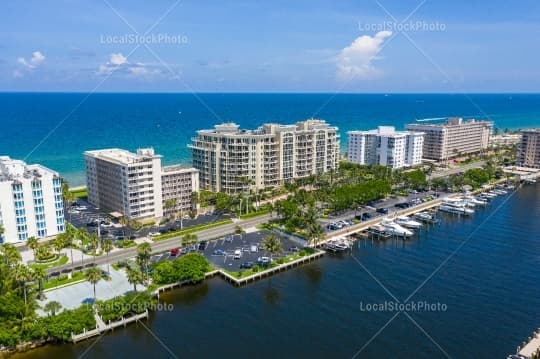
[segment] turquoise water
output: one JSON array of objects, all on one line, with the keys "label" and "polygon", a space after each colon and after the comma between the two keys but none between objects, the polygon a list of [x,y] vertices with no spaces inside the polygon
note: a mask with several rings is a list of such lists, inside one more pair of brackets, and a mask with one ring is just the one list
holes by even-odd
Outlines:
[{"label": "turquoise water", "polygon": [[139,147],[152,146],[164,157],[164,163],[190,163],[190,154],[186,146],[197,129],[208,128],[223,121],[234,121],[247,128],[253,128],[265,122],[293,123],[313,116],[320,117],[339,127],[343,136],[348,130],[373,128],[379,125],[393,125],[399,128],[419,118],[456,116],[488,118],[494,121],[497,127],[513,129],[540,126],[540,94],[506,94],[445,95],[423,94],[341,94],[337,95],[327,94],[200,94],[196,96],[189,94],[91,94],[35,93],[0,93],[0,154],[44,164],[58,171],[74,185],[84,185],[83,150],[118,147],[134,150]]},{"label": "turquoise water", "polygon": [[[423,231],[408,241],[392,239],[384,241],[359,240],[351,255],[328,255],[317,261],[241,288],[235,288],[217,277],[200,285],[167,292],[160,299],[173,306],[171,311],[154,312],[147,321],[77,345],[49,346],[15,357],[26,359],[51,358],[64,359],[83,356],[87,358],[156,358],[167,357],[194,358],[276,358],[351,358],[356,354],[356,358],[505,358],[540,325],[540,184],[525,187],[511,196],[499,197],[469,218],[443,216],[441,224]],[[364,311],[362,306],[392,301],[394,296],[401,302],[418,289],[410,301],[445,305],[446,311],[407,311],[414,322],[401,312],[385,326],[395,313],[390,311]]]}]

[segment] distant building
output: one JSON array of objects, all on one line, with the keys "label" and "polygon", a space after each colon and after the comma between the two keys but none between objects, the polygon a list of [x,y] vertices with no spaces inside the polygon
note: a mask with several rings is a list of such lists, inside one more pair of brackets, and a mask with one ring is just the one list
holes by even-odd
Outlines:
[{"label": "distant building", "polygon": [[[156,154],[152,148],[140,149],[135,153],[120,149],[108,149],[85,152],[86,173],[88,194],[88,199],[90,203],[106,211],[118,212],[130,219],[141,219],[160,218],[172,211],[180,211],[191,207],[192,192],[198,191],[198,173],[196,169],[177,166],[161,167],[161,156]],[[169,199],[175,199],[175,207],[165,209],[165,201]]]},{"label": "distant building", "polygon": [[0,236],[0,242],[13,243],[24,241],[31,237],[41,238],[53,236],[65,231],[61,181],[58,173],[40,165],[28,165],[23,161],[11,159],[6,156],[0,156],[0,222],[4,228],[4,234]]},{"label": "distant building", "polygon": [[[192,194],[199,191],[199,171],[193,168],[188,168],[177,165],[167,166],[162,168],[162,193],[163,215],[167,217],[174,213],[178,213],[182,215],[186,215],[190,211],[195,209],[193,205]],[[174,207],[168,208],[167,203],[170,199],[174,203]]]},{"label": "distant building", "polygon": [[281,186],[285,182],[336,169],[339,161],[339,138],[338,129],[321,120],[310,119],[291,125],[265,124],[254,130],[241,130],[238,125],[231,123],[216,125],[214,129],[200,130],[190,146],[193,158],[193,166],[200,171],[200,187],[208,190],[232,193],[243,191],[249,188],[256,189]]},{"label": "distant building", "polygon": [[390,126],[379,126],[377,130],[363,131],[352,131],[348,132],[348,151],[347,158],[349,162],[365,165],[373,164],[387,166],[393,168],[399,168],[421,164],[422,158],[423,139],[424,134],[420,132],[400,131],[395,131],[395,128]]},{"label": "distant building", "polygon": [[522,166],[536,168],[540,168],[540,128],[538,129],[533,129],[525,130],[521,131],[521,141],[519,145],[518,163]]},{"label": "distant building", "polygon": [[521,142],[521,134],[505,134],[503,135],[491,135],[490,138],[490,147],[508,146],[515,145]]},{"label": "distant building", "polygon": [[405,127],[410,131],[425,133],[423,151],[423,158],[441,161],[461,155],[478,153],[488,148],[491,130],[493,126],[493,122],[472,120],[465,121],[461,118],[449,118],[444,124],[431,124],[421,123],[409,124]]}]

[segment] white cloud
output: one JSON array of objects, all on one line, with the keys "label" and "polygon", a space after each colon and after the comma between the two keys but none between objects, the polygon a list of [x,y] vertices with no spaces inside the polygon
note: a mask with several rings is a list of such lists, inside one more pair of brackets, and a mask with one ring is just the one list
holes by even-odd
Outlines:
[{"label": "white cloud", "polygon": [[98,68],[97,73],[99,75],[109,75],[114,72],[118,74],[122,74],[125,76],[147,78],[157,75],[161,74],[160,70],[140,62],[136,63],[130,63],[125,56],[121,53],[114,54],[114,52],[105,64],[101,64]]},{"label": "white cloud", "polygon": [[127,58],[120,53],[116,54],[112,53],[110,57],[110,64],[118,66],[123,64],[127,63]]},{"label": "white cloud", "polygon": [[368,78],[380,73],[373,65],[373,61],[378,59],[378,55],[386,38],[390,37],[393,33],[390,31],[380,31],[373,36],[365,35],[356,38],[349,46],[344,48],[336,58],[337,74],[338,78],[347,79],[357,76],[361,78]]},{"label": "white cloud", "polygon": [[45,56],[39,51],[34,51],[30,59],[28,61],[23,57],[19,57],[16,62],[23,67],[20,69],[16,69],[13,73],[13,77],[20,78],[24,76],[24,71],[30,71],[36,68],[45,60]]}]

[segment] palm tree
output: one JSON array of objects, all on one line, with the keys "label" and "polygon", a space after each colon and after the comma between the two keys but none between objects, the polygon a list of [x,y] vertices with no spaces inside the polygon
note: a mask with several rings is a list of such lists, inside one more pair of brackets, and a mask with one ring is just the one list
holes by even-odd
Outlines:
[{"label": "palm tree", "polygon": [[67,242],[67,238],[68,234],[65,232],[58,234],[52,242],[52,244],[54,248],[57,252],[60,257],[61,251],[64,247],[65,247]]},{"label": "palm tree", "polygon": [[139,269],[135,268],[128,267],[127,270],[127,278],[129,283],[133,285],[134,291],[137,292],[137,284],[142,284],[143,280],[143,277],[141,272]]},{"label": "palm tree", "polygon": [[14,267],[21,262],[21,255],[19,251],[14,245],[8,243],[4,243],[0,245],[0,255],[3,255],[6,261],[8,266],[12,268]]},{"label": "palm tree", "polygon": [[103,280],[103,275],[102,270],[97,267],[92,267],[86,271],[86,277],[87,281],[91,283],[93,285],[94,299],[94,304],[96,301],[96,285],[102,278]]},{"label": "palm tree", "polygon": [[111,239],[108,239],[103,242],[102,247],[103,251],[106,253],[107,257],[107,272],[110,273],[109,260],[109,254],[112,250],[114,247]]},{"label": "palm tree", "polygon": [[38,240],[36,237],[32,236],[27,239],[27,245],[33,252],[34,259],[35,261],[36,254],[36,250],[39,244]]},{"label": "palm tree", "polygon": [[175,211],[174,210],[177,204],[177,199],[175,198],[169,198],[171,199],[167,199],[164,204],[164,208],[168,214],[170,220],[172,220],[174,216]]},{"label": "palm tree", "polygon": [[43,280],[45,279],[46,275],[46,270],[42,267],[34,267],[32,273],[32,277],[38,281],[38,295],[41,299],[43,292]]},{"label": "palm tree", "polygon": [[270,254],[270,258],[272,258],[272,255],[281,253],[283,251],[283,247],[280,238],[275,235],[271,234],[265,237],[261,244],[261,248]]},{"label": "palm tree", "polygon": [[4,238],[3,237],[4,231],[5,233],[5,229],[3,225],[3,224],[0,223],[0,239]]},{"label": "palm tree", "polygon": [[318,245],[319,241],[323,238],[325,234],[324,231],[319,224],[315,221],[316,222],[309,223],[306,230],[306,233],[308,237],[312,242],[315,247]]},{"label": "palm tree", "polygon": [[53,316],[61,310],[62,306],[58,301],[53,301],[49,302],[43,307],[44,311],[48,312],[49,314]]},{"label": "palm tree", "polygon": [[64,213],[66,213],[66,210],[69,215],[69,220],[71,223],[71,212],[68,211],[68,208],[75,199],[75,195],[71,191],[69,187],[69,183],[64,179],[62,177],[61,182],[62,197],[63,199]]},{"label": "palm tree", "polygon": [[27,303],[27,293],[26,282],[31,278],[31,274],[27,266],[20,264],[19,264],[15,267],[14,276],[15,281],[19,282],[22,288],[23,292],[24,302],[26,306]]},{"label": "palm tree", "polygon": [[72,268],[74,267],[73,248],[73,242],[76,236],[77,231],[75,227],[68,225],[66,228],[66,236],[65,234],[66,241],[65,245],[69,247],[70,248],[70,252]]},{"label": "palm tree", "polygon": [[125,216],[121,216],[123,217],[120,217],[119,222],[122,226],[122,228],[124,236],[126,235],[125,230],[129,223],[129,219]]},{"label": "palm tree", "polygon": [[89,237],[91,248],[92,246],[93,252],[93,259],[95,265],[95,263],[97,251],[99,247],[99,239],[96,233],[92,233]]},{"label": "palm tree", "polygon": [[137,248],[137,261],[140,267],[143,274],[143,279],[146,279],[147,277],[148,260],[150,259],[152,250],[150,244],[149,244],[145,242],[140,244],[139,244]]}]

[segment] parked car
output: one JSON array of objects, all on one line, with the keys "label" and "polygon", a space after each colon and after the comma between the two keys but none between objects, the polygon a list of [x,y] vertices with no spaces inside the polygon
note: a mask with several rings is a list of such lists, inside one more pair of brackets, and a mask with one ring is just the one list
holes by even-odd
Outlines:
[{"label": "parked car", "polygon": [[225,241],[228,242],[232,242],[233,238],[233,237],[232,235],[228,235],[225,237]]},{"label": "parked car", "polygon": [[97,222],[92,220],[92,221],[87,222],[86,226],[89,227],[97,227],[98,225],[98,223]]},{"label": "parked car", "polygon": [[241,270],[242,269],[249,269],[253,268],[254,264],[254,262],[245,262],[240,265]]},{"label": "parked car", "polygon": [[159,232],[152,231],[154,232],[149,232],[148,235],[150,237],[155,237],[161,235],[161,233]]},{"label": "parked car", "polygon": [[224,255],[227,253],[224,250],[220,249],[216,249],[213,251],[213,255]]},{"label": "parked car", "polygon": [[366,212],[365,213],[359,214],[355,216],[356,219],[364,221],[369,219],[373,217],[372,216],[370,213]]},{"label": "parked car", "polygon": [[242,256],[242,251],[240,249],[236,249],[234,252],[233,259],[240,259]]},{"label": "parked car", "polygon": [[206,241],[202,241],[201,243],[200,241],[198,248],[199,250],[203,251],[207,248],[208,244],[208,242]]},{"label": "parked car", "polygon": [[177,256],[180,252],[180,248],[174,248],[170,250],[170,255],[173,256]]},{"label": "parked car", "polygon": [[388,209],[386,208],[378,208],[376,211],[376,212],[384,214],[388,214]]},{"label": "parked car", "polygon": [[259,265],[265,266],[270,264],[271,263],[271,259],[269,257],[263,256],[264,257],[259,257],[258,260]]},{"label": "parked car", "polygon": [[291,247],[289,249],[290,252],[298,252],[300,250],[299,247],[295,246]]}]

